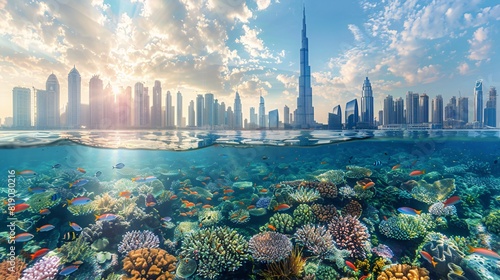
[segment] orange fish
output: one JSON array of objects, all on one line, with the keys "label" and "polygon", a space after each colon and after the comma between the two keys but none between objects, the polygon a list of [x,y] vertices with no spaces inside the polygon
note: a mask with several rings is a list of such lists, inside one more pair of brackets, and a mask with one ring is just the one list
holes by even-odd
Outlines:
[{"label": "orange fish", "polygon": [[225,196],[221,199],[225,200],[229,200],[235,197],[233,196]]},{"label": "orange fish", "polygon": [[177,195],[172,195],[170,198],[170,200],[172,200],[177,199]]},{"label": "orange fish", "polygon": [[435,267],[437,263],[429,253],[425,251],[420,251],[421,256]]},{"label": "orange fish", "polygon": [[188,215],[184,212],[182,212],[181,211],[180,216],[186,216]]},{"label": "orange fish", "polygon": [[417,176],[425,174],[425,170],[415,170],[413,171],[408,175],[413,176]]},{"label": "orange fish", "polygon": [[497,253],[491,250],[484,248],[475,248],[469,245],[468,244],[469,249],[469,253],[477,254],[492,260],[500,260],[500,255]]},{"label": "orange fish", "polygon": [[198,195],[198,192],[194,191],[190,191],[190,194],[193,195]]},{"label": "orange fish", "polygon": [[287,204],[283,203],[284,204],[281,204],[277,206],[274,207],[274,211],[285,211],[291,208],[291,206]]},{"label": "orange fish", "polygon": [[247,207],[247,211],[248,210],[256,208],[256,206],[255,205],[251,205]]},{"label": "orange fish", "polygon": [[274,231],[278,230],[276,228],[276,227],[270,224],[269,223],[268,228]]},{"label": "orange fish", "polygon": [[351,262],[346,260],[345,263],[347,266],[356,272],[358,271],[357,267]]},{"label": "orange fish", "polygon": [[191,202],[189,202],[184,205],[188,208],[191,208],[195,206],[195,204]]},{"label": "orange fish", "polygon": [[237,217],[239,214],[240,213],[235,213],[231,215],[230,218],[232,218],[232,219]]},{"label": "orange fish", "polygon": [[206,200],[212,200],[212,198],[210,197],[206,197]]},{"label": "orange fish", "polygon": [[86,170],[82,168],[78,167],[77,170],[82,173],[86,173]]},{"label": "orange fish", "polygon": [[268,190],[264,188],[265,189],[261,189],[259,192],[263,193],[267,193],[268,191]]},{"label": "orange fish", "polygon": [[40,249],[33,254],[31,254],[31,256],[32,260],[36,258],[41,257],[47,254],[47,253],[51,250],[47,248],[44,248]]},{"label": "orange fish", "polygon": [[235,191],[231,189],[225,189],[223,192],[225,194],[232,193]]},{"label": "orange fish", "polygon": [[212,208],[212,205],[206,204],[207,205],[203,205],[202,208],[207,209]]},{"label": "orange fish", "polygon": [[264,181],[265,181],[270,177],[267,176],[262,179]]},{"label": "orange fish", "polygon": [[130,198],[131,196],[131,192],[129,191],[121,191],[119,194],[120,197]]},{"label": "orange fish", "polygon": [[401,166],[401,164],[397,164],[393,166],[392,169],[392,170],[396,170],[400,168]]},{"label": "orange fish", "polygon": [[363,190],[365,190],[369,189],[375,185],[375,183],[373,182],[369,182],[363,186]]},{"label": "orange fish", "polygon": [[18,204],[14,206],[14,210],[13,213],[18,213],[24,211],[30,207],[30,205],[26,203],[22,203]]},{"label": "orange fish", "polygon": [[244,215],[246,216],[242,216],[239,220],[241,222],[245,221],[248,217],[249,216]]},{"label": "orange fish", "polygon": [[326,161],[323,161],[319,163],[323,165],[326,164],[328,163]]}]

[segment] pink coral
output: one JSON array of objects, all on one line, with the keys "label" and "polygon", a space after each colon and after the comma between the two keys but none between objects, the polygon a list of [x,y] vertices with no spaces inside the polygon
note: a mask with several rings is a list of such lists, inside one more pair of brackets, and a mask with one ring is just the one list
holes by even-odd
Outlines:
[{"label": "pink coral", "polygon": [[339,249],[346,249],[351,251],[350,257],[355,258],[362,259],[366,259],[366,251],[369,244],[369,238],[370,236],[366,227],[354,217],[349,215],[345,216],[341,216],[335,217],[332,221],[328,226],[328,228],[334,239],[335,239],[336,245]]},{"label": "pink coral", "polygon": [[32,266],[24,270],[21,280],[45,280],[54,279],[57,275],[58,271],[58,267],[60,263],[60,258],[56,256],[45,256],[39,260]]}]

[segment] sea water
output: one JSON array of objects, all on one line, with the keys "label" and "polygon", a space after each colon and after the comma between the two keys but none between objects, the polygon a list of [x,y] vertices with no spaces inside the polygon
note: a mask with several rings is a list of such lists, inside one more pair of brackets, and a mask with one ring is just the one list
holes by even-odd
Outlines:
[{"label": "sea water", "polygon": [[320,131],[121,131],[1,132],[0,160],[2,207],[0,233],[1,279],[33,279],[38,271],[50,279],[120,279],[127,277],[135,279],[234,279],[386,279],[391,273],[418,274],[425,279],[500,279],[499,260],[494,254],[500,252],[500,133],[496,131],[370,131],[348,132]]}]

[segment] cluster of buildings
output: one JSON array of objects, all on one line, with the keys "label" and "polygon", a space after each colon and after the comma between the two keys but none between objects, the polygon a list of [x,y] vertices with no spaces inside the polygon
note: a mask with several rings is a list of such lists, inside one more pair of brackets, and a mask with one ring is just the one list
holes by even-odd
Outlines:
[{"label": "cluster of buildings", "polygon": [[302,32],[301,36],[299,90],[296,109],[291,114],[289,106],[284,105],[282,119],[277,108],[266,113],[264,98],[261,96],[257,113],[255,107],[250,107],[248,120],[243,118],[241,99],[236,91],[233,106],[218,101],[212,93],[198,94],[195,100],[190,100],[187,108],[187,112],[183,112],[183,97],[181,92],[176,92],[176,104],[174,105],[171,92],[167,91],[164,99],[161,81],[155,81],[152,89],[139,81],[132,87],[123,88],[115,95],[109,82],[105,87],[99,76],[95,75],[89,80],[89,104],[81,104],[81,76],[75,66],[68,74],[68,102],[61,114],[60,109],[60,86],[57,77],[53,74],[49,75],[44,89],[33,89],[33,101],[31,88],[17,87],[13,88],[13,118],[7,118],[4,123],[8,126],[19,129],[77,129],[81,128],[98,129],[161,128],[240,129],[377,129],[481,128],[486,127],[496,127],[496,89],[491,86],[485,108],[483,100],[483,87],[481,79],[474,85],[473,120],[469,121],[469,102],[467,97],[452,97],[447,105],[444,105],[442,95],[438,95],[429,102],[429,95],[407,92],[405,100],[390,96],[385,97],[382,110],[378,111],[378,119],[374,115],[374,100],[372,86],[367,76],[363,82],[360,109],[356,98],[346,103],[344,114],[340,105],[335,106],[332,113],[328,113],[328,124],[317,123],[314,119],[314,109],[312,102],[311,71],[308,58],[308,39],[306,35],[306,20],[304,8]]}]

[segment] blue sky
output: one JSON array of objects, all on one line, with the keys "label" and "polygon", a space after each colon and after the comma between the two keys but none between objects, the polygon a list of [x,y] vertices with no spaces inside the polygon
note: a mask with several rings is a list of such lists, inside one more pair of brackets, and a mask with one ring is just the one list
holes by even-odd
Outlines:
[{"label": "blue sky", "polygon": [[408,90],[421,93],[425,92],[432,98],[441,93],[446,103],[452,95],[472,96],[475,79],[483,79],[486,93],[491,85],[500,87],[499,31],[500,3],[494,0],[362,0],[316,1],[288,0],[180,0],[158,1],[152,0],[94,1],[43,0],[29,1],[0,0],[0,95],[5,102],[0,103],[0,119],[12,115],[12,88],[16,86],[43,88],[48,75],[53,72],[61,83],[61,105],[67,102],[67,75],[74,64],[82,76],[82,103],[88,103],[88,82],[93,74],[98,74],[118,92],[121,86],[131,86],[139,80],[152,87],[154,80],[160,80],[164,91],[183,92],[185,112],[190,99],[201,93],[212,92],[221,101],[233,107],[234,93],[238,89],[242,98],[244,118],[248,118],[249,106],[258,107],[260,92],[265,98],[267,111],[278,108],[281,116],[283,106],[288,105],[293,112],[296,106],[300,41],[303,4],[306,8],[315,120],[326,123],[328,113],[337,103],[343,106],[352,98],[360,98],[362,83],[366,73],[372,82],[377,112],[386,94],[402,98]]}]

